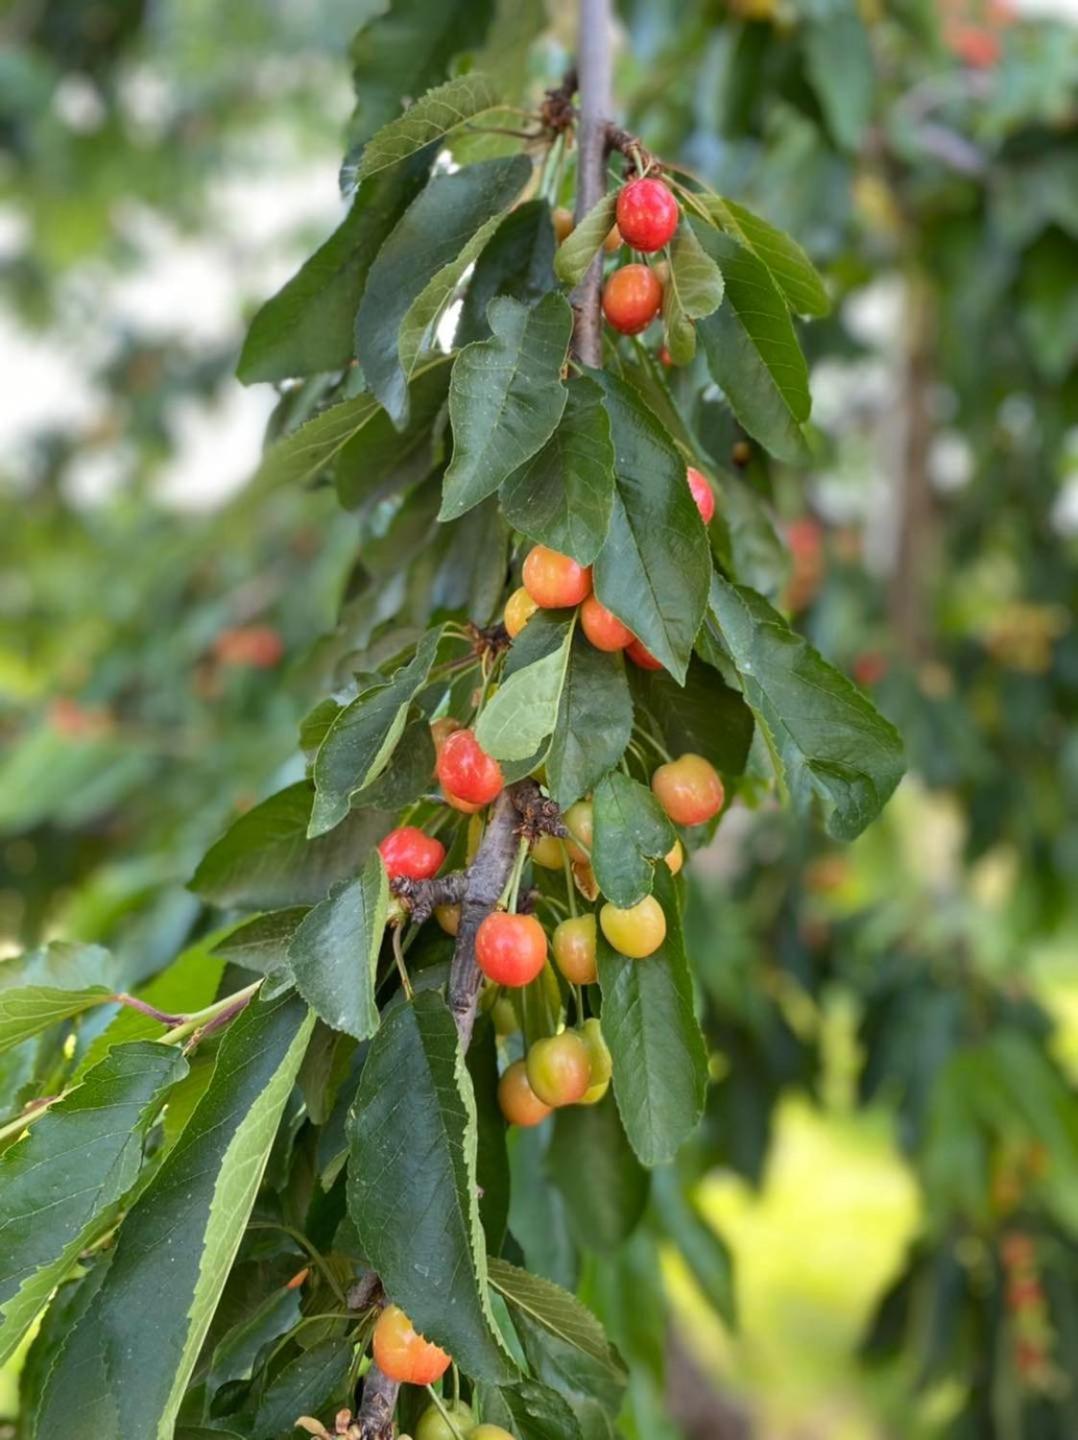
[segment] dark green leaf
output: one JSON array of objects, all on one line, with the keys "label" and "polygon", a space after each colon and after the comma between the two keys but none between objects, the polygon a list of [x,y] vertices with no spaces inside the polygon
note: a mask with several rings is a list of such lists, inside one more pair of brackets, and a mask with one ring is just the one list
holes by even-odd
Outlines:
[{"label": "dark green leaf", "polygon": [[111,999],[113,993],[106,987],[96,986],[81,990],[62,990],[33,986],[0,988],[0,1054],[60,1021],[72,1018]]},{"label": "dark green leaf", "polygon": [[663,315],[668,349],[674,364],[685,365],[692,361],[696,348],[696,335],[694,321],[713,313],[722,302],[724,290],[723,275],[715,261],[702,247],[690,225],[681,223],[670,244],[669,253],[670,276],[663,293]]},{"label": "dark green leaf", "polygon": [[592,864],[601,892],[616,906],[626,908],[636,904],[652,891],[654,863],[671,851],[677,837],[669,821],[652,792],[638,781],[616,770],[606,775],[594,789],[594,837],[592,851]]},{"label": "dark green leaf", "polygon": [[654,892],[667,917],[667,937],[658,950],[643,960],[627,959],[616,952],[599,934],[599,976],[602,993],[602,1031],[613,1058],[613,1088],[626,1133],[639,1159],[649,1167],[669,1161],[697,1124],[703,1111],[707,1074],[707,1053],[693,1009],[692,984],[684,950],[676,892],[672,876],[661,866],[655,870]]},{"label": "dark green leaf", "polygon": [[288,960],[297,988],[325,1024],[361,1040],[370,1037],[378,1027],[379,1017],[375,997],[377,963],[388,910],[389,892],[385,868],[377,851],[371,854],[359,876],[336,887],[326,899],[312,909],[298,927],[289,946]]},{"label": "dark green leaf", "polygon": [[434,462],[432,453],[433,427],[446,402],[452,366],[448,357],[433,358],[415,373],[409,387],[409,421],[403,430],[397,429],[385,411],[381,410],[339,449],[333,469],[339,502],[347,509],[366,507],[390,493],[398,493],[429,475]]},{"label": "dark green leaf", "polygon": [[553,273],[554,235],[548,204],[540,199],[522,203],[503,218],[496,232],[479,257],[464,300],[455,340],[457,348],[488,336],[490,332],[486,317],[488,304],[495,295],[507,295],[531,307],[556,284]]},{"label": "dark green leaf", "polygon": [[262,1396],[250,1430],[250,1440],[275,1440],[296,1434],[296,1418],[302,1414],[315,1414],[343,1397],[343,1389],[352,1361],[352,1343],[344,1337],[327,1339],[302,1352],[275,1376]]},{"label": "dark green leaf", "polygon": [[486,1256],[476,1191],[476,1113],[470,1078],[462,1058],[454,1020],[440,995],[423,991],[390,1011],[373,1039],[363,1071],[350,1130],[348,1205],[363,1251],[382,1280],[388,1295],[405,1310],[419,1331],[450,1351],[467,1374],[501,1384],[513,1378],[513,1367],[498,1338],[486,1290]]},{"label": "dark green leaf", "polygon": [[409,709],[406,726],[386,769],[378,778],[353,797],[352,805],[383,810],[398,810],[418,800],[430,787],[436,761],[436,756],[428,718],[414,703]]},{"label": "dark green leaf", "polygon": [[838,839],[852,840],[877,816],[905,771],[902,745],[899,734],[848,679],[826,662],[761,596],[715,577],[712,588],[711,611],[723,642],[741,678],[745,698],[752,709],[765,740],[780,784],[800,811],[809,812],[815,800],[821,805],[827,830]]},{"label": "dark green leaf", "polygon": [[454,363],[448,403],[454,438],[453,459],[445,475],[440,519],[455,519],[494,492],[512,472],[537,453],[554,431],[566,406],[567,390],[560,382],[572,328],[572,312],[566,300],[554,291],[530,309],[507,296],[497,296],[487,309],[493,337],[466,346]]},{"label": "dark green leaf", "polygon": [[693,644],[703,616],[711,563],[706,533],[686,481],[686,466],[666,432],[636,392],[625,383],[603,372],[592,372],[604,390],[616,453],[616,491],[608,536],[595,564],[595,591],[601,600],[681,682],[684,678]]},{"label": "dark green leaf", "polygon": [[694,656],[682,689],[667,674],[630,667],[630,680],[637,705],[647,711],[659,736],[673,756],[693,752],[702,755],[725,775],[740,775],[744,770],[753,733],[753,716],[740,694],[728,686],[713,668]]},{"label": "dark green leaf", "polygon": [[750,250],[719,230],[698,223],[695,230],[705,249],[719,263],[725,279],[726,300],[716,313],[698,323],[698,334],[704,346],[710,369],[743,428],[778,458],[793,463],[803,462],[810,454],[801,428],[811,409],[807,367],[784,299],[765,264]]},{"label": "dark green leaf", "polygon": [[572,625],[565,627],[563,639],[558,648],[526,667],[514,669],[485,707],[475,727],[477,741],[487,753],[500,760],[525,760],[535,754],[544,740],[551,734],[556,724],[569,657],[573,629]]},{"label": "dark green leaf", "polygon": [[479,1016],[467,1054],[467,1062],[477,1109],[477,1182],[480,1193],[479,1208],[488,1251],[496,1256],[504,1240],[509,1210],[510,1184],[505,1123],[497,1101],[498,1061],[497,1044],[493,1025],[487,1017]]},{"label": "dark green leaf", "polygon": [[420,643],[411,662],[397,670],[387,682],[367,688],[336,717],[318,751],[312,770],[316,793],[307,834],[313,839],[333,829],[348,815],[352,797],[376,779],[387,766],[404,731],[410,705],[427,681],[441,637],[441,629],[429,630]]},{"label": "dark green leaf", "polygon": [[354,319],[372,262],[385,239],[425,181],[431,156],[417,156],[410,165],[362,184],[345,221],[284,287],[261,307],[250,326],[237,368],[238,378],[245,384],[307,375],[345,367],[353,357]]},{"label": "dark green leaf", "polygon": [[521,1312],[567,1344],[579,1350],[621,1382],[625,1380],[625,1371],[620,1359],[611,1347],[601,1324],[576,1296],[551,1281],[500,1259],[491,1258],[488,1265],[489,1282],[506,1300],[511,1310]]},{"label": "dark green leaf", "polygon": [[551,795],[563,809],[588,793],[623,756],[633,729],[633,707],[623,656],[597,650],[578,627],[574,631],[557,721],[546,758],[547,775]]},{"label": "dark green leaf", "polygon": [[211,1395],[225,1383],[250,1379],[262,1348],[291,1331],[300,1319],[301,1290],[283,1287],[273,1291],[259,1304],[231,1327],[215,1347],[206,1383],[207,1390]]},{"label": "dark green leaf", "polygon": [[552,436],[533,458],[508,477],[502,486],[501,499],[504,512],[511,525],[532,540],[589,565],[595,561],[607,533],[614,492],[614,450],[601,388],[584,376],[569,379],[564,413]]},{"label": "dark green leaf", "polygon": [[300,782],[272,796],[241,816],[204,857],[189,887],[210,902],[224,907],[258,908],[316,903],[324,897],[335,882],[353,874],[392,825],[391,817],[375,811],[353,811],[332,833],[309,841],[306,836],[315,792],[308,782]]},{"label": "dark green leaf", "polygon": [[439,272],[456,258],[480,228],[511,205],[528,179],[530,163],[521,155],[472,164],[456,173],[436,175],[407,210],[376,256],[356,319],[356,350],[368,383],[396,425],[403,427],[409,419],[408,378],[398,352],[398,337],[409,308]]},{"label": "dark green leaf", "polygon": [[580,221],[567,238],[559,245],[555,262],[555,272],[559,280],[568,285],[576,285],[583,278],[615,222],[616,192],[611,192],[602,197]]},{"label": "dark green leaf", "polygon": [[822,317],[830,312],[830,303],[823,281],[801,246],[789,236],[734,201],[716,196],[706,196],[702,201],[716,223],[763,262],[792,310],[805,316]]},{"label": "dark green leaf", "polygon": [[[167,1440],[173,1432],[180,1404],[246,1225],[280,1119],[314,1021],[304,1003],[293,995],[266,1002],[253,1001],[230,1025],[222,1041],[213,1078],[179,1140],[126,1217],[105,1282],[84,1315],[72,1329],[46,1383],[37,1423],[42,1434],[58,1431],[76,1440],[99,1440],[103,1434],[144,1436],[149,1440]],[[167,1274],[167,1303],[163,1303],[162,1277]],[[72,1407],[71,1394],[80,1394],[80,1405]]]},{"label": "dark green leaf", "polygon": [[296,906],[255,916],[232,930],[213,947],[213,953],[242,968],[266,975],[280,971],[287,966],[289,946],[296,931],[309,910],[307,906]]},{"label": "dark green leaf", "polygon": [[609,1093],[596,1105],[565,1107],[555,1112],[554,1134],[548,1154],[548,1175],[563,1195],[573,1231],[585,1248],[612,1254],[634,1230],[646,1208],[649,1184],[647,1173],[642,1169],[628,1142],[612,1097]]},{"label": "dark green leaf", "polygon": [[572,1410],[566,1400],[554,1390],[533,1380],[524,1380],[509,1388],[481,1387],[480,1396],[484,1423],[497,1424],[522,1440],[581,1440],[581,1430]]},{"label": "dark green leaf", "polygon": [[406,109],[403,114],[383,127],[365,145],[357,173],[360,181],[388,167],[396,165],[435,141],[440,140],[461,124],[498,103],[498,96],[491,79],[478,72],[470,72],[456,77],[428,91]]},{"label": "dark green leaf", "polygon": [[118,1205],[138,1177],[146,1126],[154,1116],[167,1089],[187,1073],[187,1064],[177,1050],[148,1041],[113,1048],[85,1077],[84,1081],[35,1121],[25,1136],[0,1154],[0,1231],[4,1240],[0,1258],[0,1365],[8,1359],[21,1337],[91,1238],[106,1231],[116,1218]]}]

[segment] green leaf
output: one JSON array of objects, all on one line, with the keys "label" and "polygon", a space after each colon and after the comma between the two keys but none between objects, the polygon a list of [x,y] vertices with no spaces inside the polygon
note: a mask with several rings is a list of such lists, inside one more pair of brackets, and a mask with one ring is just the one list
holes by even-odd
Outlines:
[{"label": "green leaf", "polygon": [[488,1260],[489,1282],[506,1300],[511,1310],[523,1313],[561,1340],[581,1351],[597,1364],[610,1372],[611,1377],[623,1382],[627,1376],[620,1358],[611,1346],[600,1323],[575,1295],[551,1281],[498,1258]]},{"label": "green leaf", "polygon": [[428,91],[405,110],[403,114],[379,130],[365,146],[356,177],[361,181],[390,166],[394,166],[433,142],[441,139],[457,127],[481,112],[497,106],[499,99],[493,83],[486,75],[474,71],[456,77]]},{"label": "green leaf", "polygon": [[[313,1017],[299,998],[289,994],[268,1002],[253,1001],[230,1025],[223,1038],[212,1080],[180,1138],[123,1222],[110,1268],[98,1294],[69,1334],[48,1378],[37,1420],[40,1433],[61,1432],[75,1440],[99,1440],[102,1434],[143,1436],[148,1440],[170,1440],[180,1405],[241,1239],[290,1092],[313,1025]],[[71,1406],[73,1392],[87,1402]]]},{"label": "green leaf", "polygon": [[637,1226],[647,1205],[649,1179],[630,1147],[610,1093],[595,1105],[567,1107],[556,1110],[553,1136],[547,1158],[548,1175],[565,1199],[571,1228],[582,1245],[603,1254],[614,1254]]},{"label": "green leaf", "polygon": [[592,851],[592,863],[601,892],[616,906],[624,908],[634,905],[651,893],[654,864],[671,850],[677,837],[673,828],[652,792],[638,781],[618,771],[612,771],[601,780],[594,792],[594,839]]},{"label": "green leaf", "polygon": [[334,477],[339,502],[347,509],[365,508],[389,494],[399,494],[411,484],[424,480],[434,465],[434,429],[446,402],[452,366],[449,357],[435,357],[414,372],[409,389],[409,421],[403,430],[397,428],[385,411],[380,410],[340,447],[335,459]]},{"label": "green leaf", "polygon": [[470,1078],[461,1055],[455,1023],[441,996],[429,990],[391,1009],[375,1035],[362,1073],[350,1130],[348,1205],[364,1254],[381,1278],[387,1294],[405,1310],[419,1331],[449,1351],[467,1374],[499,1385],[513,1379],[513,1366],[499,1340],[486,1291],[486,1256],[476,1191],[476,1113]]},{"label": "green leaf", "polygon": [[859,150],[873,111],[878,82],[869,37],[855,0],[828,0],[827,4],[809,17],[804,28],[806,70],[832,135],[839,146],[851,152]]},{"label": "green leaf", "polygon": [[259,1304],[228,1330],[214,1347],[212,1360],[206,1380],[206,1388],[211,1395],[224,1384],[238,1380],[247,1380],[252,1377],[256,1362],[264,1347],[290,1332],[300,1320],[301,1289],[282,1287],[273,1291]]},{"label": "green leaf", "polygon": [[398,337],[411,306],[440,271],[456,258],[481,227],[508,208],[517,197],[530,175],[530,161],[518,155],[471,165],[455,173],[436,175],[408,208],[380,250],[370,270],[368,281],[356,318],[356,351],[369,386],[399,428],[407,424],[409,413],[407,377],[399,356]]},{"label": "green leaf", "polygon": [[713,221],[759,259],[764,264],[792,310],[805,316],[824,317],[830,312],[830,301],[821,277],[800,245],[788,235],[734,201],[709,194],[701,198]]},{"label": "green leaf", "polygon": [[589,792],[622,757],[632,733],[634,711],[623,656],[596,650],[578,626],[574,631],[556,723],[545,762],[551,797],[564,809]]},{"label": "green leaf", "polygon": [[680,687],[665,673],[631,667],[629,678],[637,705],[647,711],[660,738],[670,754],[696,753],[707,759],[723,774],[735,776],[744,772],[754,729],[753,714],[740,694],[725,683],[717,671],[694,655],[690,664],[684,687]]},{"label": "green leaf", "polygon": [[684,679],[692,647],[706,607],[711,563],[706,533],[687,484],[685,464],[665,430],[634,389],[605,372],[591,372],[604,391],[616,452],[616,490],[608,536],[595,563],[594,579],[597,596],[680,681]]},{"label": "green leaf", "polygon": [[838,839],[852,840],[878,815],[904,773],[903,746],[897,731],[849,680],[825,661],[761,596],[714,577],[710,608],[723,642],[739,674],[745,696],[766,741],[780,784],[803,814],[811,810],[814,801],[820,803],[828,833]]},{"label": "green leaf", "polygon": [[693,1130],[702,1115],[707,1077],[707,1053],[693,1009],[692,985],[683,945],[677,898],[673,880],[663,866],[655,870],[654,892],[667,917],[667,937],[658,950],[644,960],[628,959],[616,953],[600,933],[599,942],[599,977],[602,994],[602,1030],[613,1059],[613,1085],[618,1109],[631,1145],[643,1164],[650,1167],[669,1161]]},{"label": "green leaf", "polygon": [[441,520],[455,519],[494,492],[511,473],[541,449],[554,431],[565,409],[567,392],[560,380],[572,330],[572,312],[565,298],[553,291],[530,310],[508,296],[497,296],[488,306],[488,319],[493,333],[490,339],[472,343],[457,355],[450,386],[449,407],[454,443],[453,458],[444,478]]},{"label": "green leaf", "polygon": [[486,37],[493,10],[492,0],[445,0],[433,9],[427,0],[395,0],[391,8],[385,8],[360,29],[349,46],[357,101],[348,136],[354,144],[362,144],[399,114],[402,96],[420,96],[445,78],[454,55],[480,46]]},{"label": "green leaf", "polygon": [[566,405],[559,424],[546,444],[528,461],[504,481],[501,492],[501,505],[509,523],[530,539],[570,556],[584,566],[594,563],[606,536],[614,494],[614,448],[601,388],[582,375],[568,380]]},{"label": "green leaf", "polygon": [[257,915],[233,929],[212,947],[214,954],[235,965],[265,975],[276,974],[287,968],[289,946],[301,922],[310,911],[308,906],[294,906]]},{"label": "green leaf", "polygon": [[617,193],[612,192],[603,196],[579,222],[568,237],[558,247],[554,267],[557,278],[566,285],[575,285],[582,280],[615,222]]},{"label": "green leaf", "polygon": [[723,275],[718,266],[703,248],[691,227],[684,224],[679,226],[669,246],[670,275],[663,294],[663,315],[668,349],[675,364],[684,365],[692,361],[696,348],[696,330],[692,322],[713,313],[722,302],[724,290]]},{"label": "green leaf", "polygon": [[568,663],[573,627],[569,624],[559,647],[536,662],[510,674],[484,708],[475,727],[476,738],[483,749],[498,760],[525,760],[536,754],[543,742],[555,729]]},{"label": "green leaf", "polygon": [[285,286],[259,309],[250,325],[237,368],[237,377],[245,384],[314,374],[346,367],[353,357],[354,320],[372,262],[385,239],[425,181],[431,157],[426,155],[392,174],[362,184],[343,223]]},{"label": "green leaf", "polygon": [[523,1380],[511,1387],[482,1387],[480,1391],[481,1409],[484,1422],[497,1424],[522,1440],[581,1440],[581,1428],[567,1401],[556,1391],[534,1380]]},{"label": "green leaf", "polygon": [[468,1048],[466,1061],[473,1089],[477,1111],[477,1160],[476,1167],[480,1214],[488,1251],[496,1254],[504,1241],[509,1209],[510,1183],[505,1124],[497,1099],[498,1069],[498,1046],[493,1024],[487,1017],[479,1016]]},{"label": "green leaf", "polygon": [[326,1408],[330,1402],[342,1398],[353,1355],[352,1342],[344,1336],[324,1340],[302,1352],[274,1376],[261,1397],[250,1431],[250,1440],[277,1440],[284,1435],[295,1435],[297,1415],[316,1413]]},{"label": "green leaf", "polygon": [[376,811],[354,811],[330,834],[308,840],[307,833],[315,791],[305,780],[280,791],[242,815],[203,858],[189,886],[194,892],[218,906],[255,909],[315,903],[325,897],[332,885],[354,873],[392,825],[391,817]]},{"label": "green leaf", "polygon": [[[4,1052],[54,1024],[74,1017],[113,998],[112,993],[107,987],[96,986],[81,990],[61,990],[35,986],[17,987],[0,989],[0,1053]],[[3,972],[0,968],[0,984],[3,984]]]},{"label": "green leaf", "polygon": [[697,223],[694,228],[705,250],[719,263],[725,279],[726,299],[717,312],[698,323],[698,335],[704,346],[712,376],[721,387],[737,419],[747,431],[779,459],[794,463],[804,462],[810,454],[800,425],[808,419],[811,405],[807,367],[784,299],[765,264],[751,251],[718,230]]},{"label": "green leaf", "polygon": [[472,341],[486,338],[490,332],[486,317],[489,302],[497,295],[507,295],[531,307],[556,285],[553,272],[554,236],[549,207],[545,200],[532,200],[519,205],[502,219],[496,232],[479,257],[465,295],[455,340],[458,348]]},{"label": "green leaf", "polygon": [[36,1120],[25,1136],[0,1154],[0,1344],[0,1364],[7,1360],[55,1287],[76,1262],[82,1249],[115,1221],[119,1204],[138,1176],[146,1127],[157,1111],[166,1090],[187,1073],[187,1063],[177,1051],[148,1041],[113,1048],[86,1076],[83,1082]]},{"label": "green leaf", "polygon": [[409,706],[427,681],[441,637],[441,628],[434,628],[423,637],[411,662],[396,671],[388,681],[369,687],[339,713],[318,750],[312,772],[316,793],[307,834],[316,838],[339,825],[348,815],[352,797],[378,778],[388,764],[407,724]]},{"label": "green leaf", "polygon": [[309,912],[293,935],[288,954],[289,965],[298,990],[327,1025],[361,1040],[370,1037],[378,1027],[379,1016],[375,998],[377,963],[388,911],[389,893],[387,876],[379,854],[373,851],[359,876],[336,887],[327,898]]}]

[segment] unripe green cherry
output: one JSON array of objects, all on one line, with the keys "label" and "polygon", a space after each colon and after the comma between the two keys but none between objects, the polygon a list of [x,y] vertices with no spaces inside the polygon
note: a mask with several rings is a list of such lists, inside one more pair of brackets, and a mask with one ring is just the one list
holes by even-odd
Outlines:
[{"label": "unripe green cherry", "polygon": [[577,1103],[586,1092],[590,1083],[590,1060],[587,1048],[581,1037],[573,1031],[565,1031],[560,1034],[538,1040],[531,1046],[526,1058],[527,1077],[534,1093],[542,1103],[554,1107]]},{"label": "unripe green cherry", "polygon": [[442,1402],[445,1410],[453,1423],[449,1423],[437,1405],[432,1404],[423,1413],[416,1427],[414,1440],[457,1440],[453,1427],[462,1435],[467,1435],[473,1430],[475,1423],[474,1413],[469,1405],[462,1401],[451,1401],[447,1400]]},{"label": "unripe green cherry", "polygon": [[[562,816],[571,838],[565,842],[573,860],[586,862],[590,860],[590,853],[593,842],[593,808],[591,800],[581,800],[574,803]],[[574,839],[580,843],[574,844]]]},{"label": "unripe green cherry", "polygon": [[587,985],[595,983],[598,977],[596,961],[597,941],[595,914],[589,913],[578,917],[565,919],[558,924],[552,935],[552,948],[555,961],[561,973],[572,985]]},{"label": "unripe green cherry", "polygon": [[541,835],[533,843],[531,849],[531,858],[534,863],[546,869],[559,870],[563,868],[563,850],[561,841],[553,835]]},{"label": "unripe green cherry", "polygon": [[489,1423],[484,1423],[477,1426],[469,1432],[467,1440],[515,1440],[514,1436],[503,1428],[497,1425]]},{"label": "unripe green cherry", "polygon": [[641,959],[650,955],[660,947],[666,936],[666,918],[661,906],[654,896],[647,896],[635,905],[625,908],[619,908],[610,903],[605,904],[600,911],[600,925],[604,935],[613,948],[628,958]]},{"label": "unripe green cherry", "polygon": [[588,1052],[590,1068],[590,1087],[610,1081],[612,1073],[612,1058],[603,1036],[599,1019],[591,1016],[580,1028],[580,1033]]}]

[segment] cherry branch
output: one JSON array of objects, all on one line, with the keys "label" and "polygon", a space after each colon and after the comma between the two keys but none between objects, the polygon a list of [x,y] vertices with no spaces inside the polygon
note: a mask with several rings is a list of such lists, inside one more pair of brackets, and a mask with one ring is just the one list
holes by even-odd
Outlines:
[{"label": "cherry branch", "polygon": [[[578,74],[580,108],[576,210],[577,224],[605,193],[605,168],[608,140],[608,119],[612,104],[610,40],[611,13],[609,0],[579,0]],[[602,362],[602,334],[600,310],[602,255],[600,251],[574,293],[574,352],[584,364],[597,368]]]}]

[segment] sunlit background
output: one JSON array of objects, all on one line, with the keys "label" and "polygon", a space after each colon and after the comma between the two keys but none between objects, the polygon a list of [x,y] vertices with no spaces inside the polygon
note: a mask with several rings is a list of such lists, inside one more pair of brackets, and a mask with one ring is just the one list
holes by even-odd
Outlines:
[{"label": "sunlit background", "polygon": [[[1078,3],[1042,0],[926,11],[941,43],[921,54],[890,37],[882,0],[864,6],[882,73],[871,127],[834,145],[792,100],[735,115],[730,92],[748,32],[779,48],[814,6],[778,0],[718,4],[625,0],[619,20],[619,88],[629,117],[658,151],[681,156],[799,237],[829,276],[839,316],[810,337],[819,462],[811,475],[760,479],[795,553],[781,594],[817,645],[865,685],[908,736],[915,769],[878,826],[846,850],[797,829],[772,808],[736,810],[695,868],[692,919],[715,1076],[698,1207],[734,1254],[737,1328],[682,1260],[670,1256],[665,1275],[696,1361],[766,1440],[864,1440],[943,1436],[968,1387],[961,1359],[910,1394],[921,1355],[866,1360],[861,1346],[881,1298],[923,1244],[960,1225],[940,1104],[963,1005],[1042,1004],[1045,1054],[1078,1080],[1078,648],[1073,631],[1078,514]],[[0,946],[9,954],[53,936],[107,942],[142,980],[185,944],[200,907],[183,886],[201,852],[239,809],[303,773],[295,741],[318,637],[332,629],[356,534],[330,491],[254,493],[247,489],[278,394],[232,378],[246,322],[344,214],[337,176],[351,96],[347,40],[380,0],[213,4],[210,0],[14,0],[0,22],[0,733]],[[983,1125],[992,1185],[1019,1176],[1036,1144],[1055,1166],[1032,1209],[1070,1247],[1078,1230],[1078,1195],[1059,1192],[1078,1172],[1078,1122],[1069,1096],[1048,1087],[1059,1125],[1050,1133],[1010,1094]],[[539,84],[563,69],[574,7],[549,0],[550,29],[529,60]],[[920,532],[907,527],[911,426],[920,424]],[[932,352],[927,377],[910,376],[919,343]],[[14,1405],[0,1376],[0,1417]]]}]

